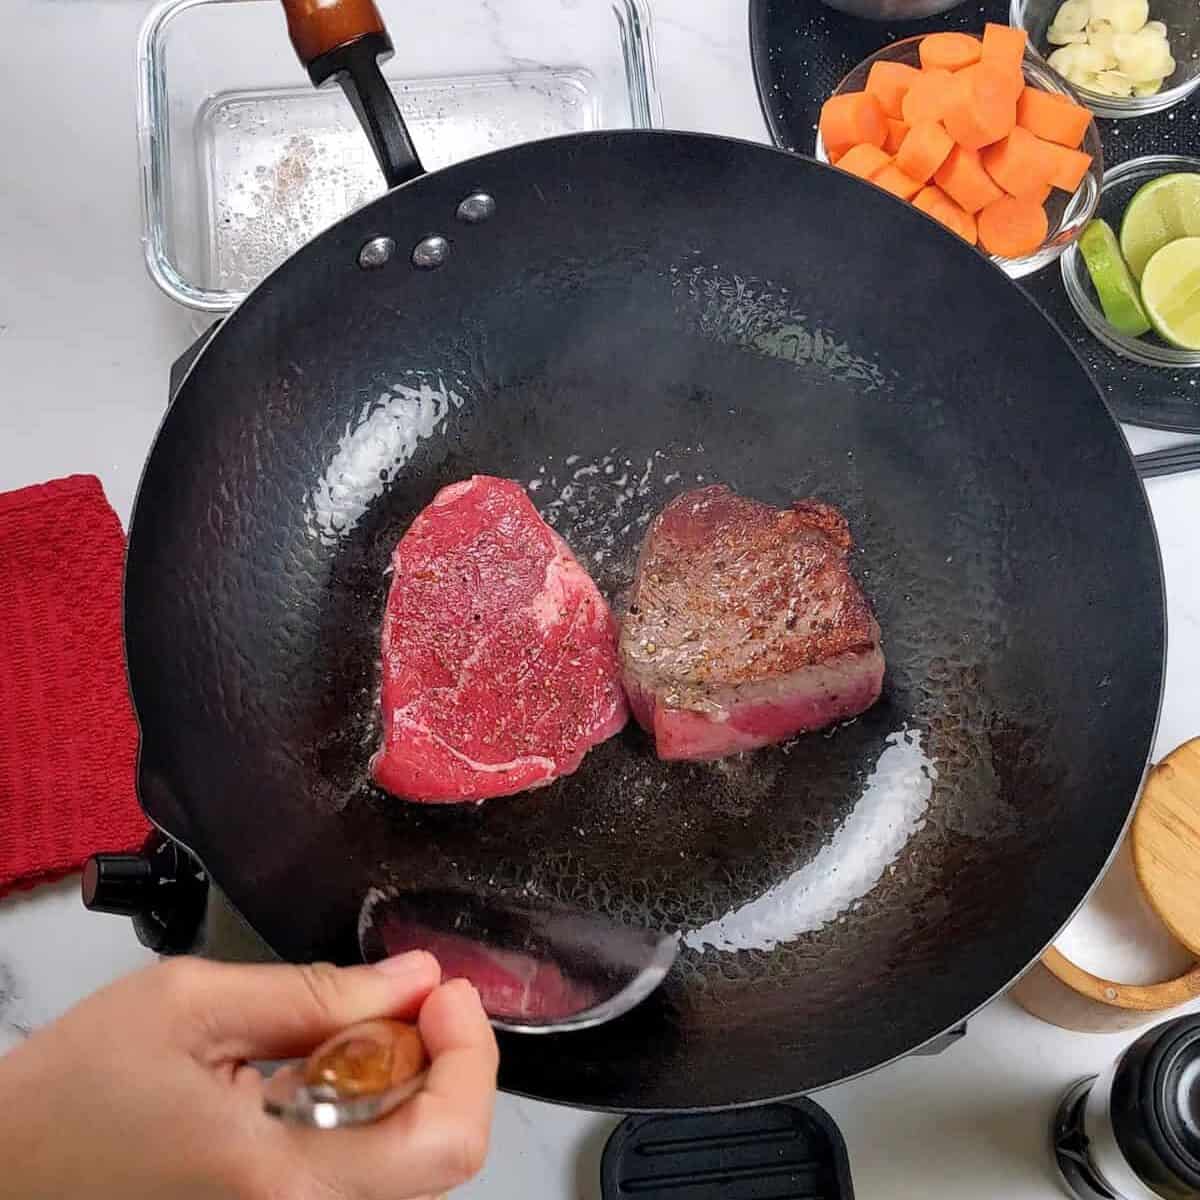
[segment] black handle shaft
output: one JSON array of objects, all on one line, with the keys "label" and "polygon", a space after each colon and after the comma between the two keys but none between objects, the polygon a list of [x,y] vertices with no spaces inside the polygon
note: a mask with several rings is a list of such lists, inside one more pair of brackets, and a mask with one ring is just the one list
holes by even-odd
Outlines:
[{"label": "black handle shaft", "polygon": [[1191,441],[1181,445],[1151,452],[1135,455],[1134,462],[1139,476],[1144,479],[1159,477],[1188,471],[1200,468],[1200,441]]},{"label": "black handle shaft", "polygon": [[379,63],[392,54],[392,44],[386,32],[375,32],[362,35],[315,58],[307,66],[314,85],[321,86],[333,79],[340,85],[370,142],[389,189],[422,175],[424,171],[391,90],[384,78]]}]

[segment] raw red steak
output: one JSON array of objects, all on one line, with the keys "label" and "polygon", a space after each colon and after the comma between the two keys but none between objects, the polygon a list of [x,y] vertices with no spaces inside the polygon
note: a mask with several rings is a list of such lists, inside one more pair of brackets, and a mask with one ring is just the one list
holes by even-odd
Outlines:
[{"label": "raw red steak", "polygon": [[654,737],[657,753],[663,759],[711,759],[755,748],[856,715],[877,701],[885,671],[878,626],[846,563],[852,543],[846,521],[837,509],[812,499],[781,509],[738,496],[723,484],[689,491],[673,499],[651,525],[643,545],[619,645],[625,686],[636,719]]},{"label": "raw red steak", "polygon": [[424,926],[411,926],[401,920],[384,918],[382,936],[389,956],[416,950],[427,950],[438,959],[444,982],[464,977],[474,985],[488,1015],[499,1019],[563,1018],[575,1015],[593,1006],[600,998],[598,991],[584,982],[570,979],[552,962],[521,952],[490,949],[473,940],[448,933],[434,933]]},{"label": "raw red steak", "polygon": [[619,680],[615,624],[604,598],[559,536],[544,523],[521,487],[510,480],[478,476],[443,489],[415,520],[397,546],[382,635],[383,679],[382,687],[383,745],[371,762],[374,781],[399,797],[427,803],[478,801],[540,786],[576,770],[589,749],[620,731],[629,716]]}]

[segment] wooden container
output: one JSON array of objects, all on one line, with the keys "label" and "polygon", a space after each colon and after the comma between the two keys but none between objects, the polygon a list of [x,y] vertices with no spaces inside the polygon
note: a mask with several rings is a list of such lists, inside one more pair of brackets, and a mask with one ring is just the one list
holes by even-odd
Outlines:
[{"label": "wooden container", "polygon": [[[1177,941],[1200,960],[1200,743],[1200,737],[1183,744],[1150,771],[1129,836],[1134,865],[1143,895]],[[1151,984],[1129,984],[1092,974],[1070,960],[1053,946],[1008,992],[1029,1013],[1059,1027],[1082,1032],[1115,1032],[1136,1028],[1161,1014],[1200,997],[1200,961],[1178,977]]]},{"label": "wooden container", "polygon": [[1200,962],[1182,976],[1156,984],[1132,985],[1104,979],[1080,968],[1052,946],[1033,967],[1010,990],[1011,997],[1033,1015],[1062,1028],[1083,1032],[1117,1032],[1136,1028],[1149,1022],[1156,1016],[1200,997]]}]

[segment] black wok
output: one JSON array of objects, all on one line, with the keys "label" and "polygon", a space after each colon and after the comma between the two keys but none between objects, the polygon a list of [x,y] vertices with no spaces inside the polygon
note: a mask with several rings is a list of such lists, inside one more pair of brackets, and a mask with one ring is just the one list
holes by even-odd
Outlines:
[{"label": "black wok", "polygon": [[[142,480],[130,536],[125,608],[130,678],[141,729],[140,798],[152,820],[195,852],[247,920],[286,958],[353,960],[358,904],[372,884],[456,886],[541,896],[685,934],[685,952],[662,990],[627,1018],[588,1033],[504,1042],[502,1085],[547,1099],[628,1110],[728,1105],[812,1089],[888,1062],[955,1025],[1025,969],[1074,911],[1118,843],[1138,790],[1155,729],[1164,651],[1162,580],[1148,506],[1118,428],[1061,336],[1001,273],[917,212],[838,172],[762,147],[695,135],[620,133],[575,136],[512,149],[417,179],[347,218],[282,265],[227,321],[193,366],[165,419]],[[518,478],[613,598],[627,585],[643,524],[669,497],[700,480],[719,480],[776,505],[815,493],[845,510],[859,547],[854,564],[881,621],[889,668],[881,703],[837,732],[714,765],[659,764],[635,728],[592,752],[576,774],[544,790],[475,807],[417,808],[374,790],[364,769],[377,736],[377,647],[390,549],[437,489],[478,471]],[[450,244],[438,269],[415,268],[409,254],[433,233]],[[466,196],[493,196],[495,215],[476,223],[455,215]]]}]

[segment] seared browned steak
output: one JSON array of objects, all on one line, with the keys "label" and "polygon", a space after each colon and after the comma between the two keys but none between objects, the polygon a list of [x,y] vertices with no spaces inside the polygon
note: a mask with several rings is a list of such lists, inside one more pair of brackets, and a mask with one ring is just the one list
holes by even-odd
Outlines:
[{"label": "seared browned steak", "polygon": [[877,701],[885,672],[879,626],[847,563],[852,544],[847,522],[836,508],[811,498],[782,510],[738,495],[722,484],[692,490],[673,499],[650,526],[641,550],[635,582],[619,640],[623,680],[636,719],[653,736],[659,757],[666,759],[712,759],[773,743],[856,715]]}]

